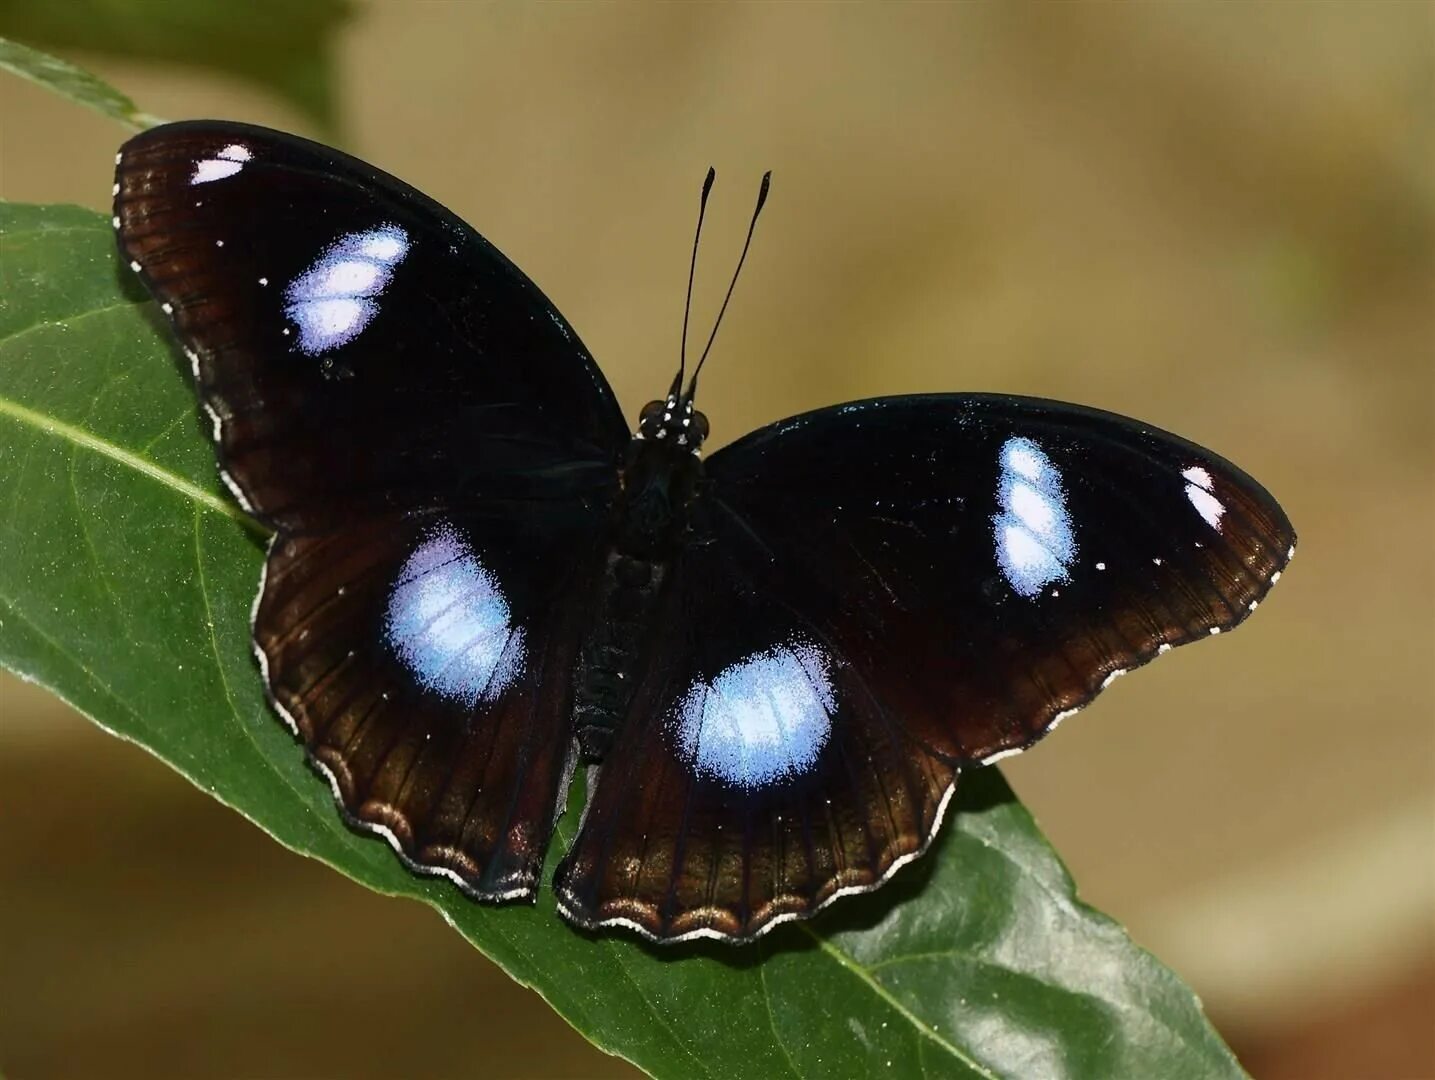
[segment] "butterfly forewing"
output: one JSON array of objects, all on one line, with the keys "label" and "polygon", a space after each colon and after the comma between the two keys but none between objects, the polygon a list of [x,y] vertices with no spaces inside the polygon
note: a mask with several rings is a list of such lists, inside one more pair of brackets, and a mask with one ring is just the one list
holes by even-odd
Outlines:
[{"label": "butterfly forewing", "polygon": [[1027,744],[1062,713],[1085,703],[1107,680],[1169,647],[1231,629],[1253,610],[1293,554],[1295,535],[1281,508],[1254,480],[1222,458],[1175,436],[1112,414],[1033,398],[952,395],[883,399],[819,411],[755,433],[713,457],[708,468],[715,523],[749,559],[781,568],[785,596],[870,656],[871,679],[899,702],[922,740],[949,759],[964,765]]},{"label": "butterfly forewing", "polygon": [[121,251],[161,303],[186,348],[228,481],[252,513],[288,531],[322,529],[361,513],[503,496],[553,496],[611,482],[612,466],[628,435],[612,393],[580,341],[536,287],[480,236],[445,209],[393,178],[344,154],[295,137],[238,124],[195,122],[154,128],[124,145],[116,173],[115,213]]}]

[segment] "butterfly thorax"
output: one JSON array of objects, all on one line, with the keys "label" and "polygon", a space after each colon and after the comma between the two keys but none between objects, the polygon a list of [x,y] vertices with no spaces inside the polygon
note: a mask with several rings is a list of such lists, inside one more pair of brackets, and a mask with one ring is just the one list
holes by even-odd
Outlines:
[{"label": "butterfly thorax", "polygon": [[687,509],[701,476],[702,466],[694,447],[678,445],[675,439],[658,440],[645,438],[641,432],[630,441],[620,476],[620,492],[615,507],[615,533],[617,547],[638,558],[663,560],[669,555],[687,528]]},{"label": "butterfly thorax", "polygon": [[574,728],[585,761],[602,761],[621,717],[626,713],[641,672],[638,665],[644,653],[644,636],[653,624],[654,611],[671,564],[688,531],[688,507],[701,477],[701,461],[690,446],[678,446],[676,439],[646,439],[640,433],[629,446],[614,507],[613,542],[608,550],[592,607],[593,629],[580,654],[575,678]]}]

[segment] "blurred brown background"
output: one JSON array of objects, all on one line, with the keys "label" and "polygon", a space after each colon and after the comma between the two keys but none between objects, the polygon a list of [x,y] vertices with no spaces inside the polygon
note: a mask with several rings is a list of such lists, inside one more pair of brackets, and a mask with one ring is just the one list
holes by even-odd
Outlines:
[{"label": "blurred brown background", "polygon": [[[1004,770],[1069,862],[1084,893],[1190,981],[1253,1074],[1268,1077],[1435,1077],[1435,570],[1435,269],[1435,9],[1425,4],[1055,6],[517,7],[407,1],[362,7],[339,44],[346,147],[411,181],[470,220],[533,276],[585,337],[630,411],[664,389],[673,364],[696,191],[709,162],[719,170],[696,292],[695,325],[706,328],[737,253],[760,171],[775,170],[773,197],[703,386],[717,444],[782,415],[844,398],[922,390],[996,390],[1071,399],[1137,416],[1207,444],[1251,471],[1281,499],[1303,538],[1293,569],[1250,625],[1120,682],[1097,706]],[[32,688],[0,680],[0,1063],[12,1077],[626,1075],[418,905],[383,899],[279,847],[135,748],[111,739]],[[7,76],[0,79],[0,196],[104,206],[119,128]],[[225,116],[312,132],[273,99],[235,82],[74,54],[162,117]]]}]

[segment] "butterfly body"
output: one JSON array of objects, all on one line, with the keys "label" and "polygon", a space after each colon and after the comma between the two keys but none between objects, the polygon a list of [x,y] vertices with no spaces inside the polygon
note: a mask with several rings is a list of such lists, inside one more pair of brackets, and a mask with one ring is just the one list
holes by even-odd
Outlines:
[{"label": "butterfly body", "polygon": [[610,513],[610,544],[603,553],[594,596],[587,609],[593,615],[575,673],[573,715],[580,756],[585,763],[600,765],[640,680],[647,643],[670,566],[691,537],[690,508],[702,477],[700,449],[707,430],[707,419],[693,410],[691,402],[672,397],[649,404],[627,449]]},{"label": "butterfly body", "polygon": [[532,900],[573,769],[592,765],[583,820],[552,881],[562,914],[581,927],[626,926],[663,942],[701,936],[741,942],[847,894],[875,888],[928,847],[962,772],[1028,747],[1125,672],[1179,645],[1232,629],[1254,610],[1293,554],[1294,533],[1279,506],[1252,478],[1210,451],[1137,421],[1074,405],[1001,395],[941,394],[856,401],[782,420],[703,457],[708,424],[679,383],[628,427],[598,367],[561,315],[518,269],[450,212],[374,167],[309,141],[246,125],[199,121],[151,129],[123,147],[116,174],[115,219],[121,253],[161,303],[187,353],[225,481],[244,507],[275,530],[254,615],[254,649],[273,703],[332,786],[347,822],[385,837],[414,871],[444,875],[480,901]]}]

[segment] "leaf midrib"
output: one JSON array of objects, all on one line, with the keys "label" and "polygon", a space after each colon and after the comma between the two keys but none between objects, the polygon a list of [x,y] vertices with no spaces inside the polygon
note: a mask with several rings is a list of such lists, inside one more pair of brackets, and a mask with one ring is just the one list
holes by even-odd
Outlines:
[{"label": "leaf midrib", "polygon": [[0,414],[53,438],[68,442],[80,449],[97,453],[139,473],[212,512],[228,517],[257,535],[266,536],[267,532],[263,526],[223,498],[201,488],[190,481],[112,442],[89,433],[71,424],[30,408],[8,397],[0,396]]}]

